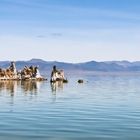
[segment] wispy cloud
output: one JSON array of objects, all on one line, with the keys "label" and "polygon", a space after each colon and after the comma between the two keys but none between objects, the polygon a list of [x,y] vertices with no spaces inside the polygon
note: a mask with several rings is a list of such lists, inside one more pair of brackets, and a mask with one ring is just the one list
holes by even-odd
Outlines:
[{"label": "wispy cloud", "polygon": [[46,38],[46,36],[44,35],[38,35],[35,37],[40,38]]},{"label": "wispy cloud", "polygon": [[51,36],[56,37],[61,37],[62,35],[62,33],[56,33],[58,32],[55,33],[51,33]]}]

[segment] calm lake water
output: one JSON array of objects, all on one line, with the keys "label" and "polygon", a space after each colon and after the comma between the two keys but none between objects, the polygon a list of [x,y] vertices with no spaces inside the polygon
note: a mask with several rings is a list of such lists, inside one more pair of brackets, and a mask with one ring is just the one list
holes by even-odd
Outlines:
[{"label": "calm lake water", "polygon": [[[140,76],[133,75],[129,75],[103,76],[89,75],[81,76],[77,76],[69,77],[69,83],[67,84],[58,83],[51,85],[48,81],[42,82],[26,82],[6,81],[8,82],[1,81],[0,84],[0,140],[28,140],[26,139],[34,140],[38,139],[39,140],[50,140],[74,140],[81,139],[114,140],[140,140]],[[76,82],[79,78],[83,78],[85,82],[84,84],[79,84]]]}]

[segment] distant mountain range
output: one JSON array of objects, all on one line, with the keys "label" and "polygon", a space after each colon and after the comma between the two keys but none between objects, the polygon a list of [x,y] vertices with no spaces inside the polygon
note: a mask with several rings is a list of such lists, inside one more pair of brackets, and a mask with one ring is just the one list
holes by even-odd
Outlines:
[{"label": "distant mountain range", "polygon": [[[111,61],[99,62],[93,61],[82,63],[68,63],[53,61],[46,61],[39,59],[32,59],[28,61],[16,61],[16,65],[17,69],[22,69],[25,65],[29,66],[33,65],[34,66],[38,65],[41,71],[50,71],[52,69],[53,65],[56,65],[58,68],[66,70],[74,70],[89,71],[93,71],[110,72],[120,72],[124,71],[131,72],[136,72],[140,71],[140,61],[133,62],[125,61]],[[11,61],[0,61],[0,68],[7,68],[9,66],[10,62]]]}]

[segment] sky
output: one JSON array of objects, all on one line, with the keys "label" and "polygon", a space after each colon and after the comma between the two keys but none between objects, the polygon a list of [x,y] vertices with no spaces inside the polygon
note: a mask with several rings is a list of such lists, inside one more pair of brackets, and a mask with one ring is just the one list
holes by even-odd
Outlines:
[{"label": "sky", "polygon": [[132,61],[140,61],[140,0],[0,0],[0,61],[7,60],[29,60],[35,58],[43,59],[47,61],[55,61],[70,62],[75,63],[80,62],[93,61],[91,60],[100,61],[125,60]]}]

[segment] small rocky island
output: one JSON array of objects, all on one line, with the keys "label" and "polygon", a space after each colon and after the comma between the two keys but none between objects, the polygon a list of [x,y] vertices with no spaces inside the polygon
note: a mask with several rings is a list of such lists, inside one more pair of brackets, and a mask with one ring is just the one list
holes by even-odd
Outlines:
[{"label": "small rocky island", "polygon": [[53,66],[52,73],[51,74],[51,78],[50,82],[53,82],[62,81],[63,83],[67,83],[69,81],[65,78],[64,71],[63,70],[59,70],[55,67],[57,66]]},{"label": "small rocky island", "polygon": [[[48,80],[40,74],[39,67],[37,66],[24,66],[22,70],[17,70],[15,62],[11,62],[9,67],[5,69],[1,68],[0,69],[0,80],[34,80],[41,81]],[[53,66],[53,69],[52,69],[50,82],[54,82],[61,81],[64,83],[66,83],[69,81],[65,78],[64,74],[64,71],[63,70],[59,70],[55,67],[57,66]]]},{"label": "small rocky island", "polygon": [[0,68],[0,80],[38,80],[42,81],[43,80],[47,80],[46,78],[42,77],[39,71],[39,70],[38,66],[32,66],[28,67],[30,66],[26,66],[21,70],[17,70],[16,67],[15,62],[11,62],[10,66],[8,68],[4,69]]}]

